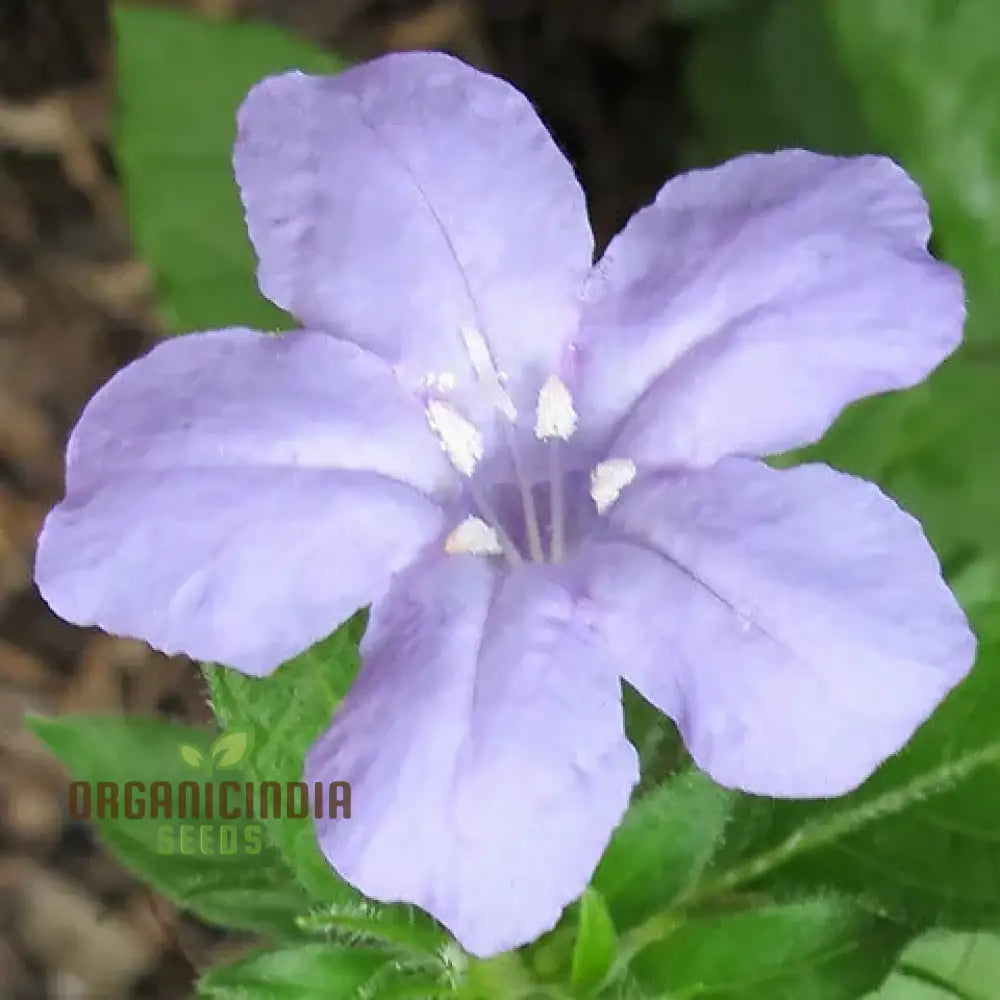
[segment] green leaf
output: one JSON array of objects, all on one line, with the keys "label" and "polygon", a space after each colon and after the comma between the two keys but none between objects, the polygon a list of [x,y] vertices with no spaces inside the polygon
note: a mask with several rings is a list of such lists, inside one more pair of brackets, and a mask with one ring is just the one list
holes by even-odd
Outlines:
[{"label": "green leaf", "polygon": [[237,108],[252,85],[267,76],[291,69],[330,74],[344,67],[342,61],[274,27],[250,23],[217,23],[174,10],[118,5],[116,11],[119,116],[116,143],[133,231],[140,252],[154,272],[168,328],[176,332],[242,325],[268,330],[287,327],[287,317],[263,299],[256,288],[254,256],[247,236],[231,163]]},{"label": "green leaf", "polygon": [[[93,812],[100,793],[99,781],[117,796],[117,815],[95,820],[103,838],[126,865],[163,893],[209,922],[284,937],[297,936],[296,917],[307,911],[311,903],[278,853],[265,842],[262,824],[244,819],[177,818],[180,781],[203,783],[178,752],[179,745],[204,754],[213,733],[153,719],[74,717],[55,719],[35,717],[28,720],[29,726],[80,782],[91,783]],[[152,782],[168,782],[174,796],[170,818],[152,815]],[[125,816],[127,782],[141,783],[133,802],[145,802],[145,816]]]},{"label": "green leaf", "polygon": [[878,152],[878,148],[863,115],[851,80],[840,64],[835,43],[821,3],[792,0],[768,0],[761,8],[760,31],[755,51],[770,103],[780,124],[785,145],[799,145],[820,152],[844,155]]},{"label": "green leaf", "polygon": [[721,788],[700,772],[692,770],[669,781],[634,801],[607,848],[591,884],[600,892],[619,928],[630,927],[690,891],[715,852],[733,808],[735,793]]},{"label": "green leaf", "polygon": [[683,770],[691,762],[680,734],[672,720],[645,699],[627,682],[622,683],[622,701],[626,735],[636,750],[640,763],[640,779],[638,791],[643,793],[664,783],[667,779]]},{"label": "green leaf", "polygon": [[405,954],[414,959],[428,959],[436,963],[452,942],[447,932],[412,906],[387,906],[361,902],[350,904],[332,904],[321,907],[299,918],[297,925],[306,932],[323,934],[342,944],[379,945]]},{"label": "green leaf", "polygon": [[914,942],[903,952],[894,973],[878,991],[870,995],[869,1000],[993,1000],[1000,991],[1000,934],[961,934],[935,930]]},{"label": "green leaf", "polygon": [[[329,725],[338,702],[344,697],[358,669],[357,646],[351,630],[357,627],[349,622],[327,639],[323,640],[266,678],[254,678],[217,666],[205,666],[214,713],[227,730],[237,730],[249,736],[249,748],[242,762],[243,769],[257,781],[301,782],[305,756],[312,743]],[[286,818],[265,820],[270,840],[277,845],[307,890],[318,902],[347,903],[358,902],[361,897],[335,874],[319,850],[312,818],[298,819]]]},{"label": "green leaf", "polygon": [[714,870],[688,900],[695,902],[740,889],[778,893],[828,888],[865,900],[867,905],[917,930],[941,923],[966,930],[994,926],[1000,921],[1000,746],[1000,642],[984,646],[975,669],[901,753],[887,762],[859,791],[838,799],[813,804],[744,799],[734,822],[742,838],[732,838],[714,862]]},{"label": "green leaf", "polygon": [[[681,997],[708,994],[714,997],[856,997],[850,990],[878,986],[877,972],[893,960],[894,951],[925,928],[941,924],[968,929],[995,928],[1000,922],[1000,779],[1000,639],[984,644],[975,670],[909,744],[855,793],[827,801],[799,802],[732,796],[729,810],[718,807],[718,828],[725,836],[701,841],[708,854],[697,854],[699,821],[694,821],[688,838],[693,876],[687,886],[668,879],[640,900],[622,940],[624,956],[639,951],[639,990],[655,983]],[[646,801],[652,816],[644,822],[641,800],[627,818],[594,879],[613,908],[632,901],[629,893],[615,900],[614,886],[642,885],[638,873],[647,870],[654,885],[658,876],[655,855],[648,856],[658,824],[669,834],[677,827],[670,800],[684,788],[676,781]],[[777,946],[782,934],[766,934],[767,926],[784,926],[798,912],[805,938],[788,937],[805,956],[794,960]],[[745,931],[742,952],[754,954],[758,966],[743,967],[723,949],[728,936],[737,942]],[[711,796],[693,786],[693,803],[712,805]],[[661,825],[655,813],[660,795],[668,810]],[[767,968],[790,967],[779,982]],[[729,967],[731,979],[716,980]],[[683,870],[681,862],[666,871]]]},{"label": "green leaf", "polygon": [[591,995],[608,974],[611,969],[617,949],[616,930],[610,914],[600,893],[589,887],[581,897],[578,908],[578,927],[571,965],[571,983],[577,995],[586,997]]},{"label": "green leaf", "polygon": [[223,733],[211,746],[210,753],[216,768],[225,769],[236,767],[244,758],[249,748],[249,737],[246,731],[235,730],[230,732]]},{"label": "green leaf", "polygon": [[768,97],[768,82],[758,54],[761,43],[762,20],[757,9],[739,2],[724,16],[710,22],[692,40],[685,72],[685,82],[696,123],[694,134],[688,137],[687,166],[707,166],[754,149],[775,149],[784,145],[785,127]]},{"label": "green leaf", "polygon": [[385,953],[378,950],[329,944],[307,944],[278,950],[256,952],[229,964],[212,969],[199,981],[198,996],[212,1000],[293,1000],[353,1000],[376,995],[366,991],[391,969],[394,961]]},{"label": "green leaf", "polygon": [[863,118],[849,78],[841,66],[821,4],[796,0],[744,0],[730,5],[723,15],[707,21],[692,40],[685,81],[697,125],[688,159],[691,165],[708,165],[747,152],[802,146],[822,152],[846,154],[876,151],[869,130]]},{"label": "green leaf", "polygon": [[205,759],[205,755],[196,747],[187,744],[183,744],[178,748],[182,759],[187,765],[193,768],[200,769],[204,765]]},{"label": "green leaf", "polygon": [[456,995],[451,971],[442,966],[433,969],[410,965],[379,949],[339,944],[307,944],[278,950],[255,952],[230,964],[210,970],[199,982],[198,996],[204,1000],[435,1000]]},{"label": "green leaf", "polygon": [[854,79],[869,126],[886,148],[919,180],[933,206],[936,242],[943,256],[960,268],[966,277],[970,298],[969,338],[982,344],[995,343],[1000,333],[1000,285],[995,278],[1000,264],[1000,117],[996,112],[996,95],[1000,90],[1000,6],[993,0],[824,0],[845,68]]},{"label": "green leaf", "polygon": [[651,995],[678,998],[710,997],[714,1000],[855,1000],[881,982],[892,964],[892,958],[905,939],[905,931],[887,921],[864,912],[847,901],[832,895],[772,905],[739,912],[709,914],[663,929],[663,935],[637,953],[628,970],[642,989]]}]

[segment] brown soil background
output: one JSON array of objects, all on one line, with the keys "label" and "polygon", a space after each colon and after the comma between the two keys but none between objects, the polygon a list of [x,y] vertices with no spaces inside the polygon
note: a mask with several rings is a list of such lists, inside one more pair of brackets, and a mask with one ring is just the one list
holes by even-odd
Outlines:
[{"label": "brown soil background", "polygon": [[[185,997],[197,970],[245,947],[246,942],[213,931],[182,915],[123,870],[101,847],[88,827],[67,822],[64,805],[65,775],[21,725],[24,711],[158,714],[183,720],[208,720],[204,693],[193,665],[154,654],[140,643],[116,640],[60,622],[43,605],[30,582],[34,543],[43,515],[61,495],[63,443],[84,402],[115,370],[149,347],[158,336],[147,268],[132,254],[110,143],[115,70],[106,0],[0,0],[0,997],[10,1000]],[[218,18],[253,16],[280,22],[350,57],[364,57],[392,49],[443,48],[507,77],[529,94],[575,164],[589,194],[596,228],[603,241],[653,193],[675,166],[675,138],[685,125],[678,84],[686,37],[661,17],[665,0],[187,0],[186,5]]]}]

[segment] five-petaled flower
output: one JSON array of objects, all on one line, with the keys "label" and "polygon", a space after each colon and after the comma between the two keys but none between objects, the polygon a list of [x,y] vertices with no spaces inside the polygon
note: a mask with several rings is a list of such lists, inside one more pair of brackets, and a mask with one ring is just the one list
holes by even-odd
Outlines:
[{"label": "five-petaled flower", "polygon": [[305,328],[279,337],[235,328],[169,340],[116,375],[87,406],[67,448],[67,496],[48,517],[38,546],[37,583],[59,615],[261,676],[330,632],[361,606],[372,605],[359,678],[307,758],[306,779],[351,781],[355,808],[351,822],[319,821],[318,840],[335,870],[372,898],[413,901],[440,919],[474,954],[518,947],[550,927],[587,882],[637,781],[637,756],[622,731],[621,676],[676,722],[695,762],[722,784],[772,796],[830,796],[852,789],[901,746],[970,667],[976,644],[918,524],[874,486],[816,463],[778,472],[760,458],[815,441],[852,400],[917,384],[960,344],[965,309],[961,277],[928,254],[928,209],[916,185],[885,157],[832,158],[798,150],[751,156],[672,179],[625,227],[595,266],[584,197],[571,169],[523,96],[508,84],[440,54],[393,54],[329,79],[291,73],[260,82],[241,108],[234,162],[264,293]]}]

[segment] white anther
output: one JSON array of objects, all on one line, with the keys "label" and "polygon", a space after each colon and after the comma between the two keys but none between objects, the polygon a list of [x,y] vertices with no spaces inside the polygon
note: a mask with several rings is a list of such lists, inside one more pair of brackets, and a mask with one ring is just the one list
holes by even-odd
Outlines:
[{"label": "white anther", "polygon": [[480,379],[491,378],[496,379],[496,371],[490,351],[485,339],[479,331],[471,327],[462,327],[460,332],[474,370]]},{"label": "white anther", "polygon": [[494,385],[488,387],[488,389],[492,403],[511,423],[515,423],[517,419],[517,410],[510,396],[497,381]]},{"label": "white anther", "polygon": [[567,440],[573,435],[577,425],[577,414],[573,405],[572,397],[566,385],[556,375],[550,375],[539,392],[535,432],[535,436],[541,440],[556,438]]},{"label": "white anther", "polygon": [[433,399],[426,407],[426,416],[431,429],[437,436],[452,465],[463,475],[471,477],[483,454],[484,448],[482,436],[478,430],[450,404]]},{"label": "white anther", "polygon": [[513,423],[517,418],[517,410],[510,396],[502,384],[502,377],[495,365],[485,339],[479,331],[470,327],[463,327],[460,332],[473,368],[480,382],[486,390],[493,405],[498,409]]},{"label": "white anther", "polygon": [[623,489],[635,479],[637,471],[635,463],[631,459],[623,458],[616,458],[601,462],[592,470],[590,480],[590,494],[595,503],[598,513],[603,514],[617,501]]},{"label": "white anther", "polygon": [[502,554],[503,550],[499,533],[480,518],[470,515],[452,530],[446,539],[444,547],[446,554],[494,555]]},{"label": "white anther", "polygon": [[421,384],[424,388],[446,393],[451,392],[454,388],[457,380],[452,372],[430,372],[423,376],[421,380]]}]

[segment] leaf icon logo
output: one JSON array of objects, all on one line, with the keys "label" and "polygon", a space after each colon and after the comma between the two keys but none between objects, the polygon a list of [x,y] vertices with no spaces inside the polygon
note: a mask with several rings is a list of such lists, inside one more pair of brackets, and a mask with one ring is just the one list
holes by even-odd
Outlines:
[{"label": "leaf icon logo", "polygon": [[198,769],[202,768],[205,762],[205,756],[202,751],[193,745],[185,744],[181,744],[179,749],[181,757],[184,763],[193,768]]},{"label": "leaf icon logo", "polygon": [[237,766],[247,753],[250,741],[248,735],[245,731],[236,730],[222,734],[208,750],[215,767],[219,769],[229,769]]}]

